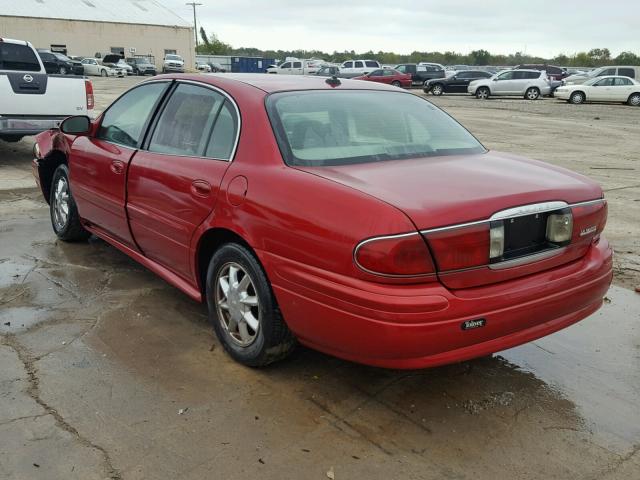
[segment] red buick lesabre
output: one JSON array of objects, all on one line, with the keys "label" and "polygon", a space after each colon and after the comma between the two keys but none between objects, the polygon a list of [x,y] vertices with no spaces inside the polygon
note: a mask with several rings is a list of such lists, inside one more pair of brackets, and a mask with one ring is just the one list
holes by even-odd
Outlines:
[{"label": "red buick lesabre", "polygon": [[411,74],[405,74],[393,69],[386,68],[375,70],[368,74],[353,78],[356,80],[372,81],[373,82],[382,83],[404,88],[411,88],[412,84],[412,78]]},{"label": "red buick lesabre", "polygon": [[344,359],[391,368],[420,368],[464,360],[509,348],[562,329],[597,311],[612,279],[612,252],[602,233],[608,211],[600,186],[581,175],[534,160],[489,151],[451,117],[419,96],[385,85],[349,80],[240,74],[162,76],[143,82],[121,95],[95,122],[86,117],[68,117],[59,129],[39,134],[35,149],[34,174],[50,207],[53,230],[62,241],[80,241],[93,234],[118,248],[196,300],[207,303],[213,328],[230,356],[244,364],[259,367],[284,357],[299,343]]}]

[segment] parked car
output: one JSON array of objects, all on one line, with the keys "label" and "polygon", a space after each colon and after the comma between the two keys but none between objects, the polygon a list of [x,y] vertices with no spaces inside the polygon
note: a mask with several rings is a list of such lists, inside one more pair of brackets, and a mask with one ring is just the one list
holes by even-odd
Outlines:
[{"label": "parked car", "polygon": [[92,114],[94,103],[92,83],[88,80],[77,76],[48,76],[41,59],[31,44],[25,41],[3,38],[0,43],[0,140],[16,142],[29,135],[33,135],[51,128],[56,128],[65,117],[80,113],[88,115]]},{"label": "parked car", "polygon": [[374,60],[368,60],[364,59],[362,60],[350,60],[343,62],[340,68],[339,66],[341,75],[346,78],[352,78],[358,76],[365,75],[375,70],[382,68],[380,64]]},{"label": "parked car", "polygon": [[61,241],[79,241],[95,233],[198,301],[206,302],[213,327],[227,353],[244,365],[261,366],[285,357],[299,343],[348,360],[392,368],[418,368],[456,362],[504,350],[565,328],[599,309],[612,279],[612,251],[602,233],[608,212],[601,187],[585,177],[562,168],[507,154],[487,151],[465,128],[424,98],[387,85],[310,76],[281,79],[261,74],[231,74],[220,76],[181,77],[141,82],[118,98],[94,122],[84,115],[66,119],[58,130],[39,134],[33,172],[50,207],[53,230]]},{"label": "parked car", "polygon": [[640,82],[630,78],[622,76],[607,76],[603,77],[597,77],[587,80],[584,84],[562,86],[557,89],[555,94],[556,98],[562,99],[574,104],[581,104],[587,102],[622,102],[632,106],[640,106]]},{"label": "parked car", "polygon": [[362,80],[388,84],[398,87],[411,88],[412,84],[412,78],[410,74],[402,73],[394,69],[385,68],[376,70],[366,75],[354,77],[354,80]]},{"label": "parked car", "polygon": [[37,52],[44,66],[46,73],[51,74],[60,74],[65,75],[74,73],[74,66],[70,59],[63,55],[54,53],[49,50],[41,49],[36,49]]},{"label": "parked car", "polygon": [[320,76],[327,77],[331,77],[335,76],[337,77],[341,77],[340,68],[336,66],[335,66],[326,65],[321,67],[316,71],[315,75]]},{"label": "parked car", "polygon": [[550,80],[558,81],[562,80],[569,75],[566,70],[560,67],[555,66],[551,65],[541,64],[525,64],[514,67],[515,69],[536,70],[541,71],[545,71]]},{"label": "parked car", "polygon": [[181,56],[174,54],[168,54],[164,56],[162,72],[165,73],[184,73],[184,60]]},{"label": "parked car", "polygon": [[104,77],[121,75],[122,77],[122,72],[120,72],[116,69],[108,65],[103,65],[99,59],[95,58],[85,58],[80,62],[83,66],[84,70],[84,74],[90,76],[100,76]]},{"label": "parked car", "polygon": [[474,95],[480,99],[486,99],[492,96],[524,96],[525,99],[531,100],[535,100],[544,95],[550,95],[551,89],[547,75],[544,71],[532,70],[505,70],[495,75],[490,78],[472,81],[469,85],[467,90],[469,94]]},{"label": "parked car", "polygon": [[135,57],[131,58],[127,58],[126,61],[133,69],[133,74],[138,75],[151,75],[156,76],[157,72],[155,65],[150,62],[146,57]]},{"label": "parked car", "polygon": [[195,66],[196,70],[206,73],[211,73],[212,70],[209,64],[196,62]]},{"label": "parked car", "polygon": [[606,67],[601,67],[590,71],[580,75],[572,75],[565,78],[563,83],[566,85],[573,85],[585,83],[586,81],[597,77],[610,76],[623,76],[635,79],[640,79],[640,66],[608,66]]},{"label": "parked car", "polygon": [[224,73],[227,71],[220,63],[210,62],[207,64],[210,66],[211,70],[211,72],[218,73]]},{"label": "parked car", "polygon": [[423,89],[425,93],[431,93],[436,96],[439,96],[445,93],[467,93],[469,83],[472,81],[489,78],[493,76],[490,72],[486,72],[479,70],[467,70],[465,71],[455,71],[453,76],[429,80],[425,82]]},{"label": "parked car", "polygon": [[109,54],[104,56],[101,63],[115,69],[120,73],[126,75],[133,75],[133,68],[128,64],[125,61],[120,55],[114,54]]},{"label": "parked car", "polygon": [[395,66],[395,69],[402,73],[410,74],[412,78],[412,85],[417,86],[419,85],[424,86],[429,80],[436,79],[442,79],[446,77],[446,73],[445,70],[436,64],[400,64]]}]

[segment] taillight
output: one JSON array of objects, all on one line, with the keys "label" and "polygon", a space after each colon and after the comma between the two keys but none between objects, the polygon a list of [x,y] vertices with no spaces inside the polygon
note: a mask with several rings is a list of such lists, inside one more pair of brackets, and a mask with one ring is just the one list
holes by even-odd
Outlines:
[{"label": "taillight", "polygon": [[425,241],[419,233],[403,235],[375,238],[364,241],[357,246],[354,253],[355,262],[360,268],[370,273],[387,276],[409,277],[435,274],[435,268]]},{"label": "taillight", "polygon": [[437,231],[433,231],[426,234],[426,238],[434,255],[438,270],[443,271],[457,270],[487,265],[489,261],[490,251],[496,250],[496,255],[501,254],[504,241],[503,232],[498,229],[490,234],[490,223],[482,223],[475,225],[465,226]]},{"label": "taillight", "polygon": [[599,235],[603,230],[606,224],[608,208],[606,200],[574,206],[570,209],[572,210],[574,228],[573,226],[572,242],[577,242],[586,238],[590,239]]},{"label": "taillight", "polygon": [[87,110],[91,110],[94,109],[94,99],[93,86],[91,81],[89,80],[85,80],[85,86],[86,100]]}]

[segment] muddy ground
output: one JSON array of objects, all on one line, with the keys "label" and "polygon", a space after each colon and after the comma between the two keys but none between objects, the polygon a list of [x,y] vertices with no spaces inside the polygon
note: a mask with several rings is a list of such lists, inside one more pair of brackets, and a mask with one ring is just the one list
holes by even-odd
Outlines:
[{"label": "muddy ground", "polygon": [[[544,339],[486,358],[431,370],[405,372],[364,367],[300,348],[290,360],[263,370],[248,370],[229,360],[206,324],[206,310],[104,242],[94,239],[84,245],[55,242],[44,203],[35,189],[29,169],[31,142],[0,145],[0,479],[200,479],[205,478],[326,479],[331,471],[336,479],[640,479],[640,296],[630,288],[640,283],[640,165],[640,109],[615,105],[571,106],[551,100],[531,102],[516,99],[481,102],[465,97],[443,97],[434,100],[472,130],[488,147],[539,158],[583,172],[601,182],[611,205],[607,235],[617,251],[615,282],[602,309],[581,323]],[[96,79],[97,106],[103,107],[135,79]]]}]

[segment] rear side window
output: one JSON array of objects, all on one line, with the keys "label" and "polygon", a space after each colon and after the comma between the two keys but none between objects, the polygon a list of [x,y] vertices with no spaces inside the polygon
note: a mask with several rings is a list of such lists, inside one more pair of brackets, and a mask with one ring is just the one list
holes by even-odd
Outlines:
[{"label": "rear side window", "polygon": [[38,59],[32,49],[26,45],[15,44],[11,43],[0,42],[0,70],[9,70],[26,71],[39,72],[41,68]]},{"label": "rear side window", "polygon": [[137,148],[142,139],[143,132],[151,114],[168,85],[166,82],[148,84],[135,88],[126,93],[110,106],[104,115],[97,137],[104,140],[133,148]]},{"label": "rear side window", "polygon": [[366,61],[365,63],[366,67],[378,68],[379,66],[377,62],[373,61]]},{"label": "rear side window", "polygon": [[542,73],[543,72],[523,72],[525,73],[525,77],[523,78],[530,79],[536,79],[541,77]]},{"label": "rear side window", "polygon": [[163,110],[150,142],[148,151],[173,155],[194,156],[204,156],[211,130],[225,100],[222,95],[208,88],[185,84],[180,84],[175,90]]},{"label": "rear side window", "polygon": [[616,78],[615,81],[614,85],[617,86],[629,86],[633,84],[632,81],[627,78]]},{"label": "rear side window", "polygon": [[206,149],[204,156],[217,159],[230,160],[236,141],[238,126],[238,120],[234,110],[229,101],[227,100],[220,111]]},{"label": "rear side window", "polygon": [[619,68],[618,71],[618,75],[633,78],[635,78],[635,70],[631,68]]}]

